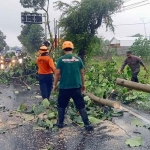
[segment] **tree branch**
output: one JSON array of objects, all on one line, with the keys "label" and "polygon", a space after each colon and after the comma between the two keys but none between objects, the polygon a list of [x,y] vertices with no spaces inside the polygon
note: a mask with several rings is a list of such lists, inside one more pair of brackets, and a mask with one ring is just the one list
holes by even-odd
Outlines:
[{"label": "tree branch", "polygon": [[49,16],[48,12],[45,8],[41,8],[45,11],[47,18],[47,24],[50,37],[50,39],[54,38],[52,36],[50,27],[49,22]]},{"label": "tree branch", "polygon": [[94,29],[96,29],[101,26],[102,21],[103,17],[103,15],[101,13],[97,19],[97,23],[98,24],[94,25]]},{"label": "tree branch", "polygon": [[100,27],[102,23],[103,15],[101,13],[97,19],[97,24],[94,25],[92,22],[90,25],[91,34],[94,35],[95,34],[95,30],[99,27]]}]

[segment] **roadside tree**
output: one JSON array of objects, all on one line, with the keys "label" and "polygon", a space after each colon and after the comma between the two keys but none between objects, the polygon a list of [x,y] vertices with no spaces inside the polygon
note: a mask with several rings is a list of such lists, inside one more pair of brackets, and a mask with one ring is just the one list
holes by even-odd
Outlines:
[{"label": "roadside tree", "polygon": [[130,49],[133,53],[135,55],[140,56],[143,58],[141,59],[150,60],[150,40],[149,40],[146,38],[140,38],[138,39],[134,42],[134,43],[130,48]]},{"label": "roadside tree", "polygon": [[57,1],[55,4],[55,8],[58,10],[62,11],[62,15],[61,16],[59,25],[62,29],[63,33],[62,34],[64,39],[67,40],[71,40],[75,45],[75,50],[76,48],[78,54],[85,63],[85,57],[90,55],[93,50],[93,48],[91,48],[94,43],[97,30],[102,24],[105,24],[107,30],[108,28],[112,31],[114,31],[113,21],[112,19],[112,15],[119,10],[123,3],[123,0],[81,0],[80,2],[78,1],[73,1],[71,5],[67,3],[65,3],[61,1]]},{"label": "roadside tree", "polygon": [[4,49],[6,45],[7,45],[5,41],[6,37],[2,31],[0,31],[0,52]]},{"label": "roadside tree", "polygon": [[31,24],[27,25],[23,25],[21,26],[22,28],[21,34],[18,37],[19,40],[22,44],[23,45],[27,48],[27,51],[32,53],[38,50],[43,41],[44,35],[43,29],[41,25]]}]

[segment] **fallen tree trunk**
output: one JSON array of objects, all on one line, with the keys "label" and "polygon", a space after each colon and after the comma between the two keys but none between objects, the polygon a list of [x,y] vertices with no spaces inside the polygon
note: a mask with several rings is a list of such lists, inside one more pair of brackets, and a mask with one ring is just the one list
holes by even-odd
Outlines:
[{"label": "fallen tree trunk", "polygon": [[91,93],[90,93],[86,91],[84,91],[83,94],[90,97],[92,100],[98,103],[108,106],[118,109],[120,108],[120,103],[115,101],[112,101],[107,99],[103,99],[96,96]]},{"label": "fallen tree trunk", "polygon": [[146,92],[150,93],[150,85],[138,83],[130,81],[123,79],[117,78],[116,83],[118,85],[132,89],[134,89],[140,91]]}]

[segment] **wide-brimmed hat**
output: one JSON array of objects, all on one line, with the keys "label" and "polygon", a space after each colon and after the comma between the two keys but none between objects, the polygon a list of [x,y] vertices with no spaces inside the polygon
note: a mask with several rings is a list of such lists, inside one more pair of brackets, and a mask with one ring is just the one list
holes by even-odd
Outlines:
[{"label": "wide-brimmed hat", "polygon": [[41,46],[39,52],[37,53],[42,54],[50,51],[48,49],[46,46]]}]

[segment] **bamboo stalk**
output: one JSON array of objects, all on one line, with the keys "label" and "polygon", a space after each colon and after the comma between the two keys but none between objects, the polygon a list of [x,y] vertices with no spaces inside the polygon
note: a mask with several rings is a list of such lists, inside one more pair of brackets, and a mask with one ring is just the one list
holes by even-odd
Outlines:
[{"label": "bamboo stalk", "polygon": [[90,97],[92,100],[98,103],[108,106],[118,109],[120,108],[120,103],[116,101],[112,101],[107,99],[103,99],[98,97],[93,94],[86,91],[84,91],[83,94]]},{"label": "bamboo stalk", "polygon": [[116,83],[118,85],[129,88],[134,89],[140,91],[146,92],[150,93],[150,85],[146,84],[143,84],[130,81],[123,79],[117,78]]}]

